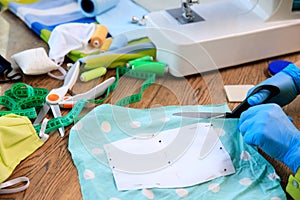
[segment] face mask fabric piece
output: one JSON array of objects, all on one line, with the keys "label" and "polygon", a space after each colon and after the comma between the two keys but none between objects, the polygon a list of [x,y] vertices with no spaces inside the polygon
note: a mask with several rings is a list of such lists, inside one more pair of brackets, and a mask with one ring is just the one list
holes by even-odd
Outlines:
[{"label": "face mask fabric piece", "polygon": [[[83,199],[157,199],[161,200],[176,199],[247,199],[286,199],[285,193],[281,187],[279,178],[276,174],[274,169],[260,154],[257,149],[244,143],[242,136],[237,130],[238,119],[206,119],[184,118],[172,115],[176,112],[189,111],[206,111],[225,112],[229,110],[227,106],[219,107],[217,105],[207,106],[170,106],[158,108],[144,109],[138,109],[121,107],[108,104],[104,104],[95,108],[72,127],[69,137],[69,145],[68,147],[77,170]],[[140,189],[119,191],[106,155],[104,146],[115,142],[134,137],[139,137],[140,139],[152,137],[159,137],[157,133],[195,124],[200,123],[212,123],[214,132],[218,135],[221,142],[228,153],[235,169],[236,173],[230,175],[217,177],[203,183],[185,187],[161,188],[146,188]],[[200,152],[196,156],[200,156]]]},{"label": "face mask fabric piece", "polygon": [[48,41],[49,47],[50,48],[49,52],[49,56],[56,64],[61,65],[63,62],[66,55],[73,50],[76,50],[87,54],[99,52],[99,50],[90,46],[88,42],[92,36],[95,30],[97,25],[92,23],[91,24],[75,23],[69,23],[67,24],[60,25],[54,28]]},{"label": "face mask fabric piece", "polygon": [[27,157],[45,143],[41,140],[38,136],[30,120],[26,117],[11,114],[0,117],[0,153],[1,157],[0,162],[0,183],[6,180],[11,174],[15,168],[21,161]]},{"label": "face mask fabric piece", "polygon": [[31,75],[38,75],[47,73],[51,71],[56,70],[60,67],[57,65],[48,57],[45,49],[41,47],[38,48],[30,49],[29,49],[12,55],[12,58],[21,69],[24,74]]}]

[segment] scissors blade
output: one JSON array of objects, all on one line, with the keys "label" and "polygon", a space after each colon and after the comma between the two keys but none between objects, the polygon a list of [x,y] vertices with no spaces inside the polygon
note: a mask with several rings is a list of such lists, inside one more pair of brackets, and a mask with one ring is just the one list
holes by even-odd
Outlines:
[{"label": "scissors blade", "polygon": [[41,108],[37,117],[33,123],[35,125],[36,125],[42,122],[42,121],[47,114],[50,108],[50,106],[46,103],[45,103],[42,108]]},{"label": "scissors blade", "polygon": [[173,115],[178,116],[193,118],[206,118],[204,119],[213,118],[239,118],[241,114],[249,108],[252,106],[248,103],[248,98],[262,90],[267,90],[270,92],[269,96],[261,103],[266,103],[273,97],[274,97],[280,93],[280,89],[276,86],[272,85],[261,85],[254,89],[250,95],[240,104],[230,113],[228,112],[224,113],[220,113],[200,112],[185,112],[173,113]]},{"label": "scissors blade", "polygon": [[[53,105],[50,105],[51,110],[53,114],[54,119],[55,118],[60,117],[62,116],[59,105],[57,104]],[[64,131],[65,133],[64,127],[62,127],[58,129],[61,137],[65,136],[64,135]]]},{"label": "scissors blade", "polygon": [[222,118],[226,117],[226,113],[219,113],[203,112],[179,112],[177,113],[173,113],[174,116],[188,117],[191,118],[202,118],[206,119],[213,118]]}]

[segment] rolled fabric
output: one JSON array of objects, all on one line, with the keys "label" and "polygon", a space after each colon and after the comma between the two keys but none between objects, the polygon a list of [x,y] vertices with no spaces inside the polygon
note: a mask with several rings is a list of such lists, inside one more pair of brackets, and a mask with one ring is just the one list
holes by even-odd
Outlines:
[{"label": "rolled fabric", "polygon": [[118,4],[120,0],[78,0],[78,4],[81,11],[85,16],[90,17],[94,17],[110,9]]}]

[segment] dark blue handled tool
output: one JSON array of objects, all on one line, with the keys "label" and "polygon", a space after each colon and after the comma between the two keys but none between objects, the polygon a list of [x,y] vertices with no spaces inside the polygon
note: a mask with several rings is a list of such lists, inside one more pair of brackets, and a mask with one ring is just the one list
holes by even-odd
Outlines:
[{"label": "dark blue handled tool", "polygon": [[231,112],[220,113],[206,112],[183,112],[173,113],[173,115],[177,116],[195,118],[239,118],[242,112],[246,111],[251,106],[248,102],[248,98],[261,91],[262,90],[267,90],[270,92],[269,96],[261,103],[267,103],[270,99],[274,97],[280,93],[280,89],[276,86],[272,85],[262,85],[257,87],[256,87],[241,104],[240,104]]}]

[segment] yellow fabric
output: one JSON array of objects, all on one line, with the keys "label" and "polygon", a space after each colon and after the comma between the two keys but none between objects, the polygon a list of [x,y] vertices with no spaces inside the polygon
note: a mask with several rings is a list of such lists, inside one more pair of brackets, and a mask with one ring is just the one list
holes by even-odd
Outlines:
[{"label": "yellow fabric", "polygon": [[14,2],[18,3],[27,4],[33,3],[38,1],[40,0],[0,0],[0,4],[1,3],[5,6],[7,7],[9,3],[10,2]]},{"label": "yellow fabric", "polygon": [[9,114],[2,117],[0,117],[0,183],[6,180],[11,174],[17,165],[24,159],[32,153],[41,146],[43,145],[43,141],[39,138],[30,120],[26,117],[13,114]]},{"label": "yellow fabric", "polygon": [[299,200],[300,198],[300,168],[299,168],[296,173],[295,176],[291,175],[290,175],[286,189],[286,190],[291,196],[292,197],[296,200]]}]

